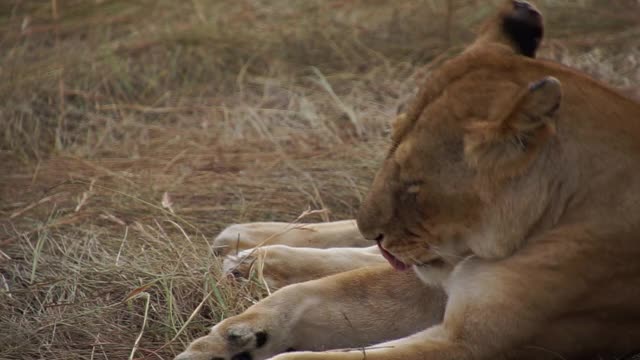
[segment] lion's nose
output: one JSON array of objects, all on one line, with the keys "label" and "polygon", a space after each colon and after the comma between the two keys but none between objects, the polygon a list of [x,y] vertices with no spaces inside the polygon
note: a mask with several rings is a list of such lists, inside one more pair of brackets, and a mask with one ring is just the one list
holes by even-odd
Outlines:
[{"label": "lion's nose", "polygon": [[525,1],[514,0],[513,2],[514,6],[514,9],[519,12],[523,12],[525,13],[520,15],[533,16],[537,17],[540,15],[538,10],[533,6],[529,3]]},{"label": "lion's nose", "polygon": [[383,240],[385,236],[384,234],[383,227],[384,225],[374,208],[374,211],[370,208],[361,207],[356,220],[358,228],[361,234],[365,239],[379,242]]},{"label": "lion's nose", "polygon": [[379,243],[383,241],[385,237],[384,233],[374,230],[372,231],[367,231],[365,232],[361,231],[361,233],[365,239],[378,242]]},{"label": "lion's nose", "polygon": [[527,9],[531,9],[533,7],[528,2],[519,0],[514,0],[513,3],[515,8]]}]

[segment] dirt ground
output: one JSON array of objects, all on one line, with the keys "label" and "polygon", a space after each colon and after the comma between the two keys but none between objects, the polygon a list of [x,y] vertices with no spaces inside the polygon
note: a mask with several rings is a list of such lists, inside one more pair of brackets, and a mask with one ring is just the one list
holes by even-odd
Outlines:
[{"label": "dirt ground", "polygon": [[[491,12],[496,1],[452,0],[314,0],[296,1],[274,0],[94,0],[15,1],[0,1],[0,313],[0,359],[169,359],[216,322],[239,312],[267,293],[258,281],[234,282],[220,276],[220,260],[212,254],[208,243],[228,224],[261,220],[293,221],[308,209],[319,210],[304,221],[327,221],[353,217],[387,143],[387,122],[414,92],[434,64],[460,50],[484,16]],[[546,1],[537,1],[547,16],[547,37],[541,55],[578,68],[635,96],[640,95],[640,3],[634,0]]]}]

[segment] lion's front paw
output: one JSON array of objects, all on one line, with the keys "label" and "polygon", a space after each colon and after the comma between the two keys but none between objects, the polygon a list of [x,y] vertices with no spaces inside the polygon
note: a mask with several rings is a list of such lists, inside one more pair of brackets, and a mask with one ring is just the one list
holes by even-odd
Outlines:
[{"label": "lion's front paw", "polygon": [[[229,226],[222,231],[213,241],[213,252],[218,256],[223,256],[236,253],[240,251],[270,244],[277,244],[281,241],[284,241],[288,233],[293,230],[290,224],[286,223],[268,222],[254,223],[237,224]],[[306,232],[297,232],[295,238],[305,239]]]},{"label": "lion's front paw", "polygon": [[224,256],[230,254],[236,253],[241,250],[255,247],[263,240],[263,236],[269,236],[261,234],[254,224],[234,224],[224,229],[214,240],[212,245],[213,249],[213,253],[219,256]]},{"label": "lion's front paw", "polygon": [[250,279],[251,271],[260,254],[260,249],[248,249],[240,252],[236,255],[228,255],[224,258],[222,267],[224,274],[238,278]]},{"label": "lion's front paw", "polygon": [[223,262],[223,273],[236,278],[250,279],[252,275],[256,275],[260,279],[265,282],[270,289],[277,289],[298,281],[292,275],[301,270],[296,267],[296,263],[294,255],[296,249],[281,245],[274,245],[244,250],[235,255],[227,255]]},{"label": "lion's front paw", "polygon": [[280,347],[272,341],[267,331],[258,328],[246,322],[235,323],[223,322],[212,329],[211,333],[192,342],[185,351],[177,356],[174,360],[258,360],[267,358],[282,351],[273,350]]}]

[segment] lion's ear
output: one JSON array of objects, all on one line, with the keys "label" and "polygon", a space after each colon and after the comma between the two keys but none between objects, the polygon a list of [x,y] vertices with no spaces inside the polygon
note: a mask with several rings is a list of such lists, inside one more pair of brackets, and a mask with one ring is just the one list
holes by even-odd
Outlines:
[{"label": "lion's ear", "polygon": [[543,17],[536,7],[526,1],[514,0],[508,0],[498,13],[483,26],[476,42],[479,45],[490,43],[496,43],[508,46],[515,52],[522,55],[534,58],[541,43],[543,37],[544,31]]},{"label": "lion's ear", "polygon": [[529,157],[555,133],[554,115],[560,107],[562,92],[560,81],[553,77],[548,77],[539,81],[532,83],[518,94],[513,102],[496,113],[496,117],[487,121],[477,121],[469,125],[465,137],[465,154],[470,164],[482,168],[490,168],[495,169],[525,165],[522,160]]},{"label": "lion's ear", "polygon": [[510,116],[504,119],[504,126],[510,128],[516,133],[525,132],[529,132],[542,127],[548,127],[553,116],[560,107],[562,96],[562,87],[560,81],[553,77],[549,76],[539,81],[534,82],[530,84],[514,110]]}]

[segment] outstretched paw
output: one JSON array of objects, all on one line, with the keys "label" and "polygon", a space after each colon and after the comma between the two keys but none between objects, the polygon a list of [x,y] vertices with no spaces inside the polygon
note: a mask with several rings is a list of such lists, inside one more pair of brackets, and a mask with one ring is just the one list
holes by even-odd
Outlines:
[{"label": "outstretched paw", "polygon": [[294,255],[299,252],[305,252],[303,250],[282,245],[272,245],[244,250],[235,255],[227,255],[223,262],[223,273],[234,278],[250,279],[252,276],[256,276],[262,281],[271,289],[277,289],[296,282],[301,282],[294,275],[303,270],[297,263]]},{"label": "outstretched paw", "polygon": [[198,339],[191,343],[187,349],[176,357],[175,360],[258,360],[267,358],[272,355],[278,353],[271,350],[274,346],[270,346],[270,337],[267,331],[254,327],[247,323],[241,323],[228,325],[227,322],[223,322],[213,328],[210,334]]},{"label": "outstretched paw", "polygon": [[224,274],[236,278],[250,279],[251,271],[259,256],[259,249],[248,249],[239,252],[237,255],[228,255],[224,257],[222,269]]},{"label": "outstretched paw", "polygon": [[251,223],[247,224],[235,224],[227,227],[215,238],[212,245],[214,254],[221,256],[237,253],[242,250],[253,248],[258,245],[263,241],[273,235],[275,231],[268,226],[261,223]]}]

